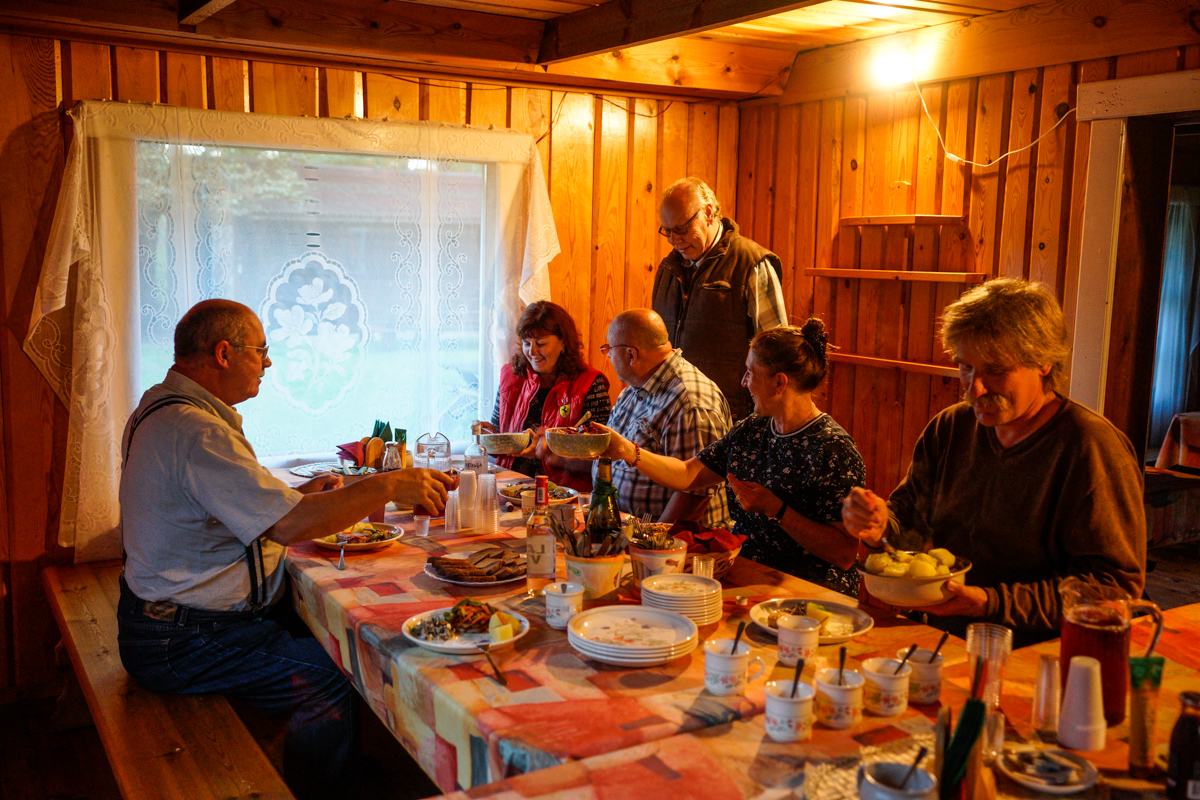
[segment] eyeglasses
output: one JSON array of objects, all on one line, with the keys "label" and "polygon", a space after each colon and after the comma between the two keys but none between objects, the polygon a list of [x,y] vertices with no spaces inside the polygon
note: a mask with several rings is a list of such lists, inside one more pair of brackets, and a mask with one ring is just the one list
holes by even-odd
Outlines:
[{"label": "eyeglasses", "polygon": [[673,235],[678,236],[683,236],[687,234],[690,229],[692,223],[704,208],[703,204],[686,222],[679,226],[668,228],[665,226],[659,226],[658,233],[662,236],[668,238]]},{"label": "eyeglasses", "polygon": [[633,349],[632,346],[624,344],[610,345],[606,343],[598,348],[603,356],[608,356],[611,350],[615,348],[621,347],[625,347]]},{"label": "eyeglasses", "polygon": [[250,345],[231,343],[231,346],[237,348],[250,349],[258,351],[261,359],[265,359],[268,358],[269,346],[262,346],[262,347]]}]

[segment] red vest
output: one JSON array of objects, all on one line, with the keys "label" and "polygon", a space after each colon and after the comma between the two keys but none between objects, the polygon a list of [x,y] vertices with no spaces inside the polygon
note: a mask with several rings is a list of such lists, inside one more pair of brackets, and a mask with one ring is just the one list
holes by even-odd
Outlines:
[{"label": "red vest", "polygon": [[[517,376],[511,365],[505,364],[501,372],[499,391],[499,431],[504,432],[519,432],[522,428],[532,402],[540,387],[540,375],[527,367],[525,379]],[[573,379],[561,378],[552,386],[543,407],[541,424],[547,428],[573,425],[582,415],[583,400],[600,374],[598,370],[588,368]],[[586,492],[591,490],[590,480],[583,484],[550,465],[544,464],[551,482]],[[514,456],[496,456],[498,465],[509,468],[514,460]]]}]

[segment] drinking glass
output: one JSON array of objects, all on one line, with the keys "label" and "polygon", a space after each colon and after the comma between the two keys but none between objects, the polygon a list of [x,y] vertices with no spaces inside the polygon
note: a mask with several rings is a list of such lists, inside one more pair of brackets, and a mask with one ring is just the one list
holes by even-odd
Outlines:
[{"label": "drinking glass", "polygon": [[693,574],[697,576],[711,578],[713,577],[715,562],[715,556],[710,556],[698,555],[693,557],[692,566],[693,564]]}]

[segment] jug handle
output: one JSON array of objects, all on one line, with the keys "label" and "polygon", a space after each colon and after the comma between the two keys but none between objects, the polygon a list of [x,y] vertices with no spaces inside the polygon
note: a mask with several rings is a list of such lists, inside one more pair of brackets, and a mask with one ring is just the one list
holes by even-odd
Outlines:
[{"label": "jug handle", "polygon": [[1161,609],[1154,603],[1148,600],[1134,600],[1129,603],[1131,609],[1143,609],[1149,611],[1155,623],[1155,631],[1152,637],[1149,645],[1143,657],[1150,657],[1157,646],[1161,637],[1163,630],[1163,618]]}]

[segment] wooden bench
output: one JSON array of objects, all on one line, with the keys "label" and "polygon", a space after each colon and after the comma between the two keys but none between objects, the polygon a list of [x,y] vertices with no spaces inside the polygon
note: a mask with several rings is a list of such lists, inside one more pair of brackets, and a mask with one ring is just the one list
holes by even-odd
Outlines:
[{"label": "wooden bench", "polygon": [[120,562],[98,562],[67,567],[49,567],[42,574],[45,590],[124,800],[190,798],[293,798],[287,786],[227,700],[219,695],[190,696],[157,694],[139,687],[123,669],[118,651],[116,610],[119,593]]}]

